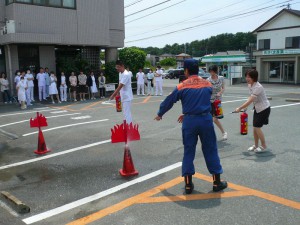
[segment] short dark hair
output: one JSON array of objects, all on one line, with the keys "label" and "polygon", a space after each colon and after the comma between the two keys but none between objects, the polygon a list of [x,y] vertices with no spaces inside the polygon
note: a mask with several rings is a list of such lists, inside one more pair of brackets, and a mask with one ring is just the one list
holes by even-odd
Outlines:
[{"label": "short dark hair", "polygon": [[162,67],[159,65],[156,67],[160,69]]},{"label": "short dark hair", "polygon": [[188,59],[184,61],[184,69],[187,69],[189,73],[189,75],[198,75],[199,71],[199,65],[197,60],[193,59]]},{"label": "short dark hair", "polygon": [[259,81],[258,80],[258,72],[254,69],[250,69],[246,71],[245,76],[249,75],[251,79],[255,82]]},{"label": "short dark hair", "polygon": [[213,65],[211,66],[210,66],[208,70],[209,72],[212,71],[216,73],[218,73],[218,69],[217,65]]},{"label": "short dark hair", "polygon": [[124,64],[121,60],[117,60],[116,63],[116,65],[120,66],[124,66]]}]

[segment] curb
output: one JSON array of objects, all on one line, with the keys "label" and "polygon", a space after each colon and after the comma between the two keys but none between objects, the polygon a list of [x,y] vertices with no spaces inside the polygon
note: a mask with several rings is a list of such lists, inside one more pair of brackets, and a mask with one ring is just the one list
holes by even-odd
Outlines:
[{"label": "curb", "polygon": [[0,129],[0,133],[1,133],[13,140],[20,138],[16,135],[8,132],[7,132],[2,129]]},{"label": "curb", "polygon": [[295,99],[290,98],[286,99],[286,102],[300,102],[300,99]]},{"label": "curb", "polygon": [[7,192],[3,191],[1,193],[4,197],[7,200],[15,207],[17,212],[22,214],[27,213],[31,212],[30,211],[30,207],[25,204],[18,199],[14,196]]}]

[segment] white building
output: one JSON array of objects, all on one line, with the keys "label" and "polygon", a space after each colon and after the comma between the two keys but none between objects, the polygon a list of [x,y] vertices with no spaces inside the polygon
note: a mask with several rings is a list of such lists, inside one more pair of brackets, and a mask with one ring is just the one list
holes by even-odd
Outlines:
[{"label": "white building", "polygon": [[287,83],[300,84],[300,10],[283,9],[278,13],[263,24],[254,31],[257,36],[257,51],[253,52],[256,57],[256,63],[260,81],[273,83]]}]

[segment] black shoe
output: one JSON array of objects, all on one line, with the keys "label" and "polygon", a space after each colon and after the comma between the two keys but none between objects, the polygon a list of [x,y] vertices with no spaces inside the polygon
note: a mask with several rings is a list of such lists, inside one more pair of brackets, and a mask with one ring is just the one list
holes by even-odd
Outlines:
[{"label": "black shoe", "polygon": [[190,174],[189,176],[185,176],[184,178],[185,182],[185,192],[186,194],[190,194],[192,193],[194,189],[194,185],[192,181],[192,177]]},{"label": "black shoe", "polygon": [[213,190],[214,192],[218,192],[222,190],[227,188],[227,186],[228,186],[226,181],[219,181],[221,182],[217,183],[214,182],[213,186]]},{"label": "black shoe", "polygon": [[185,193],[187,194],[191,194],[193,192],[194,188],[194,184],[192,183],[188,184],[186,184],[185,187]]}]

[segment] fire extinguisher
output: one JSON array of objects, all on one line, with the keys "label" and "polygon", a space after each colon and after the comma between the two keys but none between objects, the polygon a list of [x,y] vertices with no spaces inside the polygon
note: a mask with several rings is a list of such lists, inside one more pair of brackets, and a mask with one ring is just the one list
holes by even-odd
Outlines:
[{"label": "fire extinguisher", "polygon": [[248,115],[245,110],[242,114],[241,112],[240,119],[241,123],[240,130],[241,135],[247,135],[248,131]]},{"label": "fire extinguisher", "polygon": [[223,116],[223,112],[221,102],[221,100],[217,99],[213,102],[213,104],[215,108],[215,117],[219,119],[221,119],[225,116]]},{"label": "fire extinguisher", "polygon": [[116,111],[118,112],[122,112],[122,109],[121,98],[119,95],[115,97],[116,103]]}]

